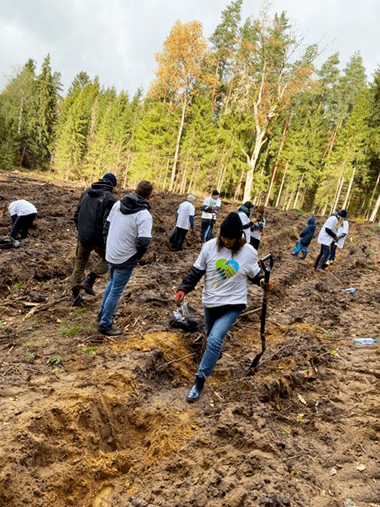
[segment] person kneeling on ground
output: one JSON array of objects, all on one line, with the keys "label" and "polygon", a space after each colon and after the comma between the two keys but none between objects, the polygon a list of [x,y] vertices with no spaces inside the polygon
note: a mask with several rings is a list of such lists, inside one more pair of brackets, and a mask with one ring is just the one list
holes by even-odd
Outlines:
[{"label": "person kneeling on ground", "polygon": [[[71,303],[76,306],[80,305],[85,299],[79,295],[82,288],[87,294],[95,295],[93,288],[95,280],[100,277],[108,271],[108,265],[105,259],[105,245],[103,235],[103,227],[110,211],[116,201],[112,194],[113,190],[117,185],[117,180],[114,174],[110,173],[106,173],[100,180],[92,184],[90,188],[83,193],[77,206],[74,216],[74,220],[78,233],[75,264],[71,278],[72,288],[72,296]],[[83,281],[85,269],[89,261],[90,255],[93,249],[99,258],[99,261],[87,278]]]},{"label": "person kneeling on ground", "polygon": [[181,304],[186,294],[193,290],[204,274],[205,282],[203,292],[205,331],[207,338],[207,345],[197,372],[194,383],[187,396],[187,402],[193,402],[198,400],[206,380],[211,374],[221,354],[223,341],[229,330],[247,304],[248,280],[258,285],[264,286],[264,276],[257,262],[257,253],[253,247],[245,242],[241,221],[237,213],[229,213],[221,225],[218,237],[206,242],[193,266],[178,288],[175,300],[177,305]]},{"label": "person kneeling on ground", "polygon": [[114,204],[108,217],[104,229],[104,234],[106,238],[106,259],[109,265],[110,280],[104,292],[100,309],[98,330],[101,334],[109,336],[120,335],[122,331],[112,327],[112,322],[114,311],[134,268],[147,250],[151,240],[152,225],[153,219],[149,211],[150,207],[148,201],[151,197],[153,186],[150,182],[143,180],[138,185],[135,192],[131,192]]},{"label": "person kneeling on ground", "polygon": [[301,250],[302,255],[301,259],[305,259],[307,255],[309,245],[314,235],[316,227],[315,224],[315,218],[311,217],[308,221],[307,225],[300,234],[300,239],[295,246],[294,251],[292,255],[296,257]]},{"label": "person kneeling on ground", "polygon": [[20,239],[25,239],[32,224],[34,220],[37,215],[37,210],[35,206],[28,201],[23,199],[19,200],[13,199],[10,203],[8,209],[11,216],[12,226],[11,232],[9,233],[9,237],[16,239],[17,235],[20,234]]}]

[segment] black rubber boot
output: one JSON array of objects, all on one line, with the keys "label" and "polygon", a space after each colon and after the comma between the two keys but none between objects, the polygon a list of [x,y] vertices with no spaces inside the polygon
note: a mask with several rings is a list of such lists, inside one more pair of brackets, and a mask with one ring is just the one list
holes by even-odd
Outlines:
[{"label": "black rubber boot", "polygon": [[81,304],[86,300],[81,296],[80,295],[80,287],[78,286],[76,286],[72,288],[72,292],[71,305],[74,306],[81,306]]},{"label": "black rubber boot", "polygon": [[316,270],[322,273],[326,273],[325,272],[323,267],[328,257],[328,255],[322,255],[319,260],[317,265]]},{"label": "black rubber boot", "polygon": [[94,293],[93,286],[95,281],[97,277],[99,276],[92,272],[88,275],[88,276],[80,285],[81,288],[85,290],[85,292],[91,295],[95,296],[95,291]]},{"label": "black rubber boot", "polygon": [[187,401],[190,403],[194,402],[198,400],[204,387],[205,379],[200,377],[196,376],[195,381],[189,392],[187,396]]},{"label": "black rubber boot", "polygon": [[305,253],[303,253],[301,259],[302,260],[304,260],[306,258],[307,254]]},{"label": "black rubber boot", "polygon": [[112,328],[112,326],[103,326],[99,325],[98,328],[98,332],[104,335],[109,336],[114,336],[121,335],[122,333],[122,331],[117,329]]}]

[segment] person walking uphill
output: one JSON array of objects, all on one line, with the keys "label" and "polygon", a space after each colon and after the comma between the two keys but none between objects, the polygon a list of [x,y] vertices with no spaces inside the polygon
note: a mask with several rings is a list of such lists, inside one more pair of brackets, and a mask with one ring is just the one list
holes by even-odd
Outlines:
[{"label": "person walking uphill", "polygon": [[185,238],[190,227],[193,232],[194,230],[194,219],[195,209],[192,203],[195,199],[191,194],[187,196],[187,200],[180,205],[176,214],[176,225],[173,237],[171,241],[172,245],[174,251],[180,251]]},{"label": "person walking uphill", "polygon": [[212,238],[213,231],[213,227],[216,220],[216,216],[221,206],[221,202],[219,198],[219,193],[216,189],[212,191],[211,196],[205,199],[202,206],[201,224],[201,228],[200,233],[201,241],[207,241]]},{"label": "person walking uphill", "polygon": [[258,265],[256,252],[253,247],[245,242],[241,221],[237,213],[229,213],[221,225],[218,237],[206,242],[193,266],[178,288],[175,299],[178,305],[182,302],[186,294],[193,290],[204,274],[205,280],[202,299],[204,308],[205,331],[207,338],[206,348],[195,377],[195,381],[187,396],[187,401],[194,402],[199,398],[206,380],[211,374],[217,361],[220,357],[224,338],[235,321],[246,306],[247,298],[248,280],[258,285],[264,285],[264,276]]},{"label": "person walking uphill", "polygon": [[240,206],[238,210],[238,214],[241,220],[244,234],[245,234],[246,239],[246,243],[251,244],[251,228],[253,224],[250,219],[250,214],[251,210],[255,210],[255,206],[249,201],[247,201],[242,205]]},{"label": "person walking uphill", "polygon": [[150,207],[149,200],[153,190],[153,185],[144,179],[138,185],[135,192],[129,193],[119,201],[115,203],[107,219],[104,229],[104,233],[107,237],[106,242],[106,259],[109,265],[110,280],[104,292],[100,309],[98,330],[101,334],[109,336],[120,335],[122,331],[112,327],[112,322],[114,311],[134,268],[147,250],[151,241],[152,223],[152,216],[149,211]]},{"label": "person walking uphill", "polygon": [[266,222],[264,215],[265,211],[264,205],[259,205],[256,209],[256,218],[253,222],[253,225],[251,227],[251,235],[250,244],[258,251],[260,243],[261,237],[261,231],[265,228]]},{"label": "person walking uphill", "polygon": [[17,235],[20,234],[20,239],[25,239],[34,220],[37,215],[37,210],[35,206],[28,201],[23,199],[19,200],[13,199],[9,205],[8,210],[10,214],[12,223],[12,228],[9,237],[16,239]]},{"label": "person walking uphill", "polygon": [[[117,178],[111,173],[106,173],[100,181],[94,183],[82,194],[74,215],[74,220],[78,233],[78,240],[77,244],[75,265],[71,279],[72,283],[72,297],[71,301],[73,305],[78,305],[84,300],[80,295],[80,289],[85,290],[88,294],[95,295],[93,288],[94,283],[96,279],[104,274],[108,271],[108,265],[105,259],[105,245],[103,235],[103,227],[107,217],[112,207],[116,201],[112,194],[114,188],[117,184]],[[87,278],[83,281],[85,269],[88,263],[90,255],[94,249],[100,260],[92,272],[90,272]]]},{"label": "person walking uphill", "polygon": [[337,229],[336,227],[339,220],[347,216],[347,210],[340,210],[339,212],[335,213],[328,218],[323,225],[319,233],[318,238],[318,243],[321,244],[321,249],[314,266],[317,271],[324,273],[324,266],[329,256],[330,252],[330,246],[333,241],[338,241],[337,233]]},{"label": "person walking uphill", "polygon": [[301,250],[302,254],[301,259],[305,259],[307,255],[309,245],[311,241],[314,236],[316,228],[315,223],[315,218],[311,217],[308,221],[307,225],[300,234],[300,239],[295,246],[294,251],[292,255],[297,257]]}]

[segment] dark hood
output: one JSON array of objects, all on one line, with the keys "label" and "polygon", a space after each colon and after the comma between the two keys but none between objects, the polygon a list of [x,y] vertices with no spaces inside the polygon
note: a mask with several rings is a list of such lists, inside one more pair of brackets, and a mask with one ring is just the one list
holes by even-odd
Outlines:
[{"label": "dark hood", "polygon": [[89,189],[88,190],[88,194],[92,197],[98,197],[100,196],[106,192],[110,192],[112,193],[114,187],[110,181],[106,179],[102,179],[97,182],[93,183]]},{"label": "dark hood", "polygon": [[315,217],[314,219],[313,217],[308,220],[308,225],[315,225]]},{"label": "dark hood", "polygon": [[120,202],[120,210],[124,215],[132,214],[136,213],[145,209],[148,210],[150,209],[150,204],[143,198],[139,195],[132,191],[131,193],[122,198]]}]

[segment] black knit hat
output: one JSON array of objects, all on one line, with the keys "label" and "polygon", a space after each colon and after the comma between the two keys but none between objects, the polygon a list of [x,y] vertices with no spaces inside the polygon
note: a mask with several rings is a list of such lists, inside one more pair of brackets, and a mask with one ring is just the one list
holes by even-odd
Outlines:
[{"label": "black knit hat", "polygon": [[215,195],[219,195],[219,191],[215,189],[213,190],[211,195],[214,196]]},{"label": "black knit hat", "polygon": [[347,211],[343,209],[344,210],[340,210],[338,213],[338,215],[344,218],[348,217],[347,216]]},{"label": "black knit hat", "polygon": [[242,223],[238,214],[234,212],[229,213],[221,225],[220,230],[220,236],[231,239],[240,239],[243,233]]},{"label": "black knit hat", "polygon": [[116,187],[117,185],[117,181],[116,176],[112,173],[106,173],[103,177],[103,179],[106,179],[112,183],[113,187]]},{"label": "black knit hat", "polygon": [[256,207],[251,203],[253,202],[247,201],[244,203],[244,207],[246,207],[248,209]]}]

